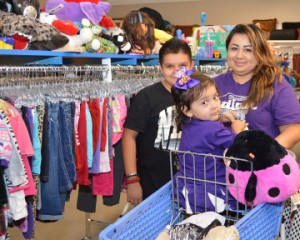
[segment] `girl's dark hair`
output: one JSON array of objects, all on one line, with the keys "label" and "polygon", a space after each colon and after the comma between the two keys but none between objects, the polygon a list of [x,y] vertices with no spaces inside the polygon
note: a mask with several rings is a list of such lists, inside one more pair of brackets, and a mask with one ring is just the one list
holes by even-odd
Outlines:
[{"label": "girl's dark hair", "polygon": [[232,30],[229,34],[226,40],[226,46],[227,52],[232,39],[235,34],[243,34],[247,36],[252,47],[254,55],[258,62],[258,63],[254,70],[254,74],[251,80],[251,85],[249,93],[247,99],[241,104],[249,110],[257,105],[267,97],[271,98],[273,94],[274,90],[274,82],[276,77],[278,77],[281,83],[282,78],[281,71],[279,67],[276,63],[264,33],[261,29],[253,24],[237,24]]},{"label": "girl's dark hair", "polygon": [[164,58],[167,54],[176,54],[180,52],[184,53],[185,54],[189,56],[190,61],[192,61],[192,55],[190,46],[184,41],[176,37],[173,37],[165,43],[163,45],[160,49],[159,52],[159,63],[162,65]]},{"label": "girl's dark hair", "polygon": [[[153,49],[155,45],[154,28],[154,23],[152,19],[145,13],[140,11],[131,11],[130,13],[126,15],[122,21],[121,27],[125,32],[128,40],[132,45],[132,46],[136,45],[140,46],[142,50],[146,51],[148,49],[152,50]],[[148,31],[145,36],[143,32],[141,25],[142,23],[146,25],[148,27]]]},{"label": "girl's dark hair", "polygon": [[182,126],[186,117],[187,117],[183,112],[184,107],[188,112],[190,109],[191,104],[202,96],[204,90],[205,90],[210,86],[215,86],[218,92],[218,89],[214,81],[214,80],[209,77],[198,71],[199,72],[194,72],[190,77],[192,78],[200,81],[200,84],[199,84],[194,87],[187,90],[178,89],[174,85],[171,89],[176,108],[176,114],[175,119],[176,125],[178,130],[182,130]]}]

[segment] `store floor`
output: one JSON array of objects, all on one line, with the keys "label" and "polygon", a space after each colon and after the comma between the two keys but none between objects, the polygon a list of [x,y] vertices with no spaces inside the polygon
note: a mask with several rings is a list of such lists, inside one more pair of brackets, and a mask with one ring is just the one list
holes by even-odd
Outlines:
[{"label": "store floor", "polygon": [[[76,209],[77,203],[77,191],[73,191],[71,195],[71,200],[66,205],[64,219],[60,220],[56,222],[48,223],[36,222],[35,239],[36,240],[80,240],[87,236],[86,235],[85,213],[80,211]],[[103,222],[111,223],[118,219],[119,215],[126,203],[126,193],[121,193],[120,203],[112,207],[104,206],[102,203],[102,197],[98,197],[97,202],[97,210],[95,214],[91,214],[91,219]],[[91,240],[98,240],[100,231],[105,228],[105,225],[97,222],[93,222],[90,224],[90,234]],[[20,240],[24,239],[18,228],[14,227],[9,229],[11,240]]]}]

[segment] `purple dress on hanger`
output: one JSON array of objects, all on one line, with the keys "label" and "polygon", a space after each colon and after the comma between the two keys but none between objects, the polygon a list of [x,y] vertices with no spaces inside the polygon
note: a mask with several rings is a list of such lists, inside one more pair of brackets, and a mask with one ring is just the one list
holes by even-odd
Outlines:
[{"label": "purple dress on hanger", "polygon": [[[213,211],[222,212],[227,202],[230,209],[236,209],[237,203],[233,198],[226,190],[225,181],[225,165],[222,157],[219,158],[210,156],[206,157],[202,155],[192,154],[186,153],[188,151],[201,154],[210,154],[219,156],[223,155],[224,150],[232,144],[236,134],[226,129],[222,122],[204,121],[194,118],[190,119],[186,119],[182,128],[182,134],[180,142],[179,151],[184,151],[185,153],[179,153],[180,171],[173,177],[173,182],[175,186],[175,197],[179,197],[180,206],[185,208],[187,213],[203,212],[208,211]],[[207,182],[210,181],[217,182],[222,184],[214,184]],[[218,204],[216,206],[216,200]]]}]

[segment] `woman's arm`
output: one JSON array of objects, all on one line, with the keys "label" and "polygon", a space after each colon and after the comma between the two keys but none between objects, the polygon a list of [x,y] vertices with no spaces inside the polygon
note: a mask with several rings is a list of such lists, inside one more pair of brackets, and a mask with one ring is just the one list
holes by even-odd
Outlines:
[{"label": "woman's arm", "polygon": [[[122,139],[122,149],[123,157],[125,172],[126,176],[132,173],[133,173],[137,172],[136,155],[136,139],[138,135],[137,131],[126,128],[124,128],[124,131]],[[139,182],[135,182],[137,183],[132,183],[127,185],[127,201],[134,205],[135,205],[139,204],[142,200],[142,190],[141,186]]]},{"label": "woman's arm", "polygon": [[279,128],[281,133],[275,138],[281,145],[287,149],[290,149],[295,146],[295,145],[299,140],[300,142],[300,123],[294,123],[296,124],[292,124],[281,126]]}]

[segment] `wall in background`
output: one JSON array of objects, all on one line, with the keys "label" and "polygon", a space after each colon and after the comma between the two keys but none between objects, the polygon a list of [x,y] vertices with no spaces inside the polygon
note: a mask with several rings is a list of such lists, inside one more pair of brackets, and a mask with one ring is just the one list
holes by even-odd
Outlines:
[{"label": "wall in background", "polygon": [[211,25],[234,25],[240,23],[250,23],[254,19],[262,19],[277,18],[280,27],[280,23],[287,21],[300,21],[300,0],[294,0],[285,1],[281,0],[198,0],[196,1],[173,2],[161,3],[133,4],[125,5],[113,5],[109,15],[114,18],[122,18],[129,12],[132,10],[136,10],[145,6],[155,9],[160,12],[164,19],[168,20],[175,25],[185,25],[200,24],[200,16],[201,12],[206,12],[207,16],[207,20],[206,24]]},{"label": "wall in background", "polygon": [[[138,4],[142,2],[143,4],[154,3],[171,2],[185,2],[196,1],[200,1],[198,0],[109,0],[107,1],[114,5],[121,5],[134,4]],[[105,1],[107,0],[103,0]]]},{"label": "wall in background", "polygon": [[[164,19],[168,20],[175,25],[187,25],[200,24],[200,16],[201,12],[206,12],[207,16],[207,20],[206,24],[211,25],[234,25],[240,23],[250,23],[254,19],[264,19],[277,18],[279,24],[278,28],[280,28],[280,24],[285,21],[300,21],[300,0],[294,0],[285,1],[281,0],[206,0],[188,1],[186,0],[178,2],[179,1],[160,3],[164,0],[151,0],[156,3],[143,3],[143,0],[134,0],[134,2],[141,2],[141,4],[112,5],[112,9],[108,15],[114,18],[121,18],[123,17],[132,10],[136,10],[145,6],[155,9],[161,13]],[[44,6],[46,0],[40,0],[41,6]],[[119,0],[114,0],[113,3],[115,2]]]}]

